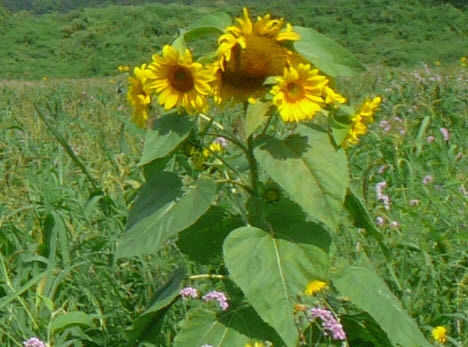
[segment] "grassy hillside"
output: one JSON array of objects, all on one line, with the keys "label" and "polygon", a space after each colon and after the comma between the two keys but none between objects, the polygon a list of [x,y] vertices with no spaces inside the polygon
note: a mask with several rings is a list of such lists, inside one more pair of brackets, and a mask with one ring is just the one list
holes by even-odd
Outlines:
[{"label": "grassy hillside", "polygon": [[75,10],[65,14],[53,13],[39,16],[23,11],[13,13],[0,8],[0,60],[2,67],[0,79],[38,79],[44,77],[65,77],[69,78],[114,75],[117,66],[122,64],[135,65],[149,59],[150,55],[174,38],[180,28],[210,12],[220,10],[239,16],[243,5],[250,7],[253,15],[260,15],[268,12],[285,18],[294,25],[310,26],[338,41],[352,51],[364,64],[412,67],[423,61],[430,63],[439,60],[444,64],[456,61],[462,56],[468,55],[468,16],[466,11],[449,3],[433,3],[414,1],[392,1],[388,0],[358,1],[331,0],[327,1],[271,1],[267,5],[259,1],[193,1],[191,5],[173,3],[169,5],[158,3],[136,6],[112,6]]}]

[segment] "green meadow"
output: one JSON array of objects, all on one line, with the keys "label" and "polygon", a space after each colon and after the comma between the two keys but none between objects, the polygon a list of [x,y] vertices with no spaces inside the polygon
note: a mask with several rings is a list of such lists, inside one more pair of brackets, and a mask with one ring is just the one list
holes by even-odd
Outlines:
[{"label": "green meadow", "polygon": [[[133,324],[150,307],[155,295],[179,265],[215,275],[219,269],[207,266],[197,269],[170,239],[156,254],[115,260],[116,243],[125,232],[129,212],[146,177],[139,164],[146,133],[131,122],[131,107],[126,103],[127,74],[117,72],[118,65],[139,66],[176,37],[180,28],[209,13],[221,10],[238,17],[247,3],[253,16],[271,13],[295,25],[312,27],[346,47],[368,68],[362,75],[338,79],[336,88],[349,99],[363,101],[365,96],[382,96],[382,105],[370,130],[355,147],[347,149],[351,185],[368,209],[381,237],[378,241],[343,215],[333,239],[333,254],[352,262],[366,263],[378,273],[429,342],[438,345],[430,335],[433,328],[443,325],[447,330],[447,346],[468,346],[468,206],[468,61],[461,59],[468,56],[468,12],[463,2],[424,1],[383,1],[336,0],[328,1],[237,1],[153,3],[134,5],[104,5],[38,15],[27,11],[13,11],[0,7],[0,307],[0,346],[23,346],[23,342],[35,336],[52,346],[171,346],[188,309],[181,301],[158,317],[156,340],[129,344],[129,337],[137,330]],[[349,309],[346,323],[349,346],[392,346],[379,326],[362,311]],[[211,43],[201,40],[195,50],[203,51]],[[390,249],[390,257],[381,250]]]}]

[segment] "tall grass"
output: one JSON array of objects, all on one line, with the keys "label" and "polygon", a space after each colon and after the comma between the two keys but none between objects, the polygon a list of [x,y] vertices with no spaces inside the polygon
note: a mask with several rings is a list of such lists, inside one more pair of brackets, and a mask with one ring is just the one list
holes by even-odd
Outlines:
[{"label": "tall grass", "polygon": [[[1,82],[0,116],[2,120],[0,136],[0,241],[0,343],[5,346],[18,346],[28,337],[37,336],[55,346],[82,345],[116,346],[125,344],[124,331],[144,309],[155,291],[171,271],[166,264],[184,264],[183,259],[173,252],[170,245],[159,255],[115,264],[112,255],[116,238],[122,233],[128,209],[143,178],[137,163],[141,148],[143,133],[130,124],[124,95],[120,91],[122,79],[53,80],[32,82]],[[362,258],[365,250],[369,261],[384,277],[389,285],[429,337],[431,326],[444,325],[449,328],[450,342],[462,345],[467,342],[466,328],[467,240],[466,228],[467,174],[467,111],[468,71],[454,65],[450,67],[431,68],[424,66],[411,70],[374,69],[359,80],[349,79],[340,82],[364,94],[383,95],[383,108],[372,130],[350,154],[352,178],[378,221],[386,243],[395,252],[392,261],[387,263],[378,246],[363,237],[344,220],[336,250],[347,259]],[[177,311],[164,325],[163,332],[168,342],[177,328]],[[376,195],[376,184],[386,182],[382,194],[388,195],[390,203],[388,209]],[[65,313],[73,324],[61,324],[57,317]],[[441,128],[449,130],[449,140],[445,140]]]}]

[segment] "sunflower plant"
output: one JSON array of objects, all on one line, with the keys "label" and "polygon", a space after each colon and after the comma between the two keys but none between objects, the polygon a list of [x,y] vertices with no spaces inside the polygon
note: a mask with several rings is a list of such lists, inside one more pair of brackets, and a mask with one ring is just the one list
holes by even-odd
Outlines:
[{"label": "sunflower plant", "polygon": [[[387,335],[385,339],[395,345],[412,346],[429,346],[417,326],[369,263],[350,264],[334,255],[334,239],[338,237],[338,227],[345,215],[359,228],[365,228],[388,258],[392,255],[361,201],[350,186],[346,153],[366,131],[382,101],[380,97],[363,96],[363,101],[353,104],[337,86],[336,77],[361,73],[365,69],[346,49],[310,28],[294,26],[268,14],[253,20],[245,7],[242,15],[233,22],[226,13],[212,13],[182,31],[174,41],[152,56],[152,60],[135,68],[129,79],[127,99],[133,109],[133,122],[148,129],[140,162],[146,179],[128,215],[127,230],[117,244],[116,259],[153,254],[168,246],[174,247],[192,266],[178,269],[163,287],[156,293],[154,301],[128,331],[130,345],[145,340],[160,343],[162,319],[172,307],[183,301],[186,310],[171,346],[236,346],[259,345],[292,346],[322,341],[346,343],[361,325],[345,318],[347,312],[359,311],[369,315]],[[204,50],[199,54],[189,46],[199,38],[205,43],[212,39],[213,51]],[[209,269],[208,273],[196,273],[201,269]],[[213,289],[202,296],[199,291]],[[347,332],[347,327],[353,327],[354,333]]]}]

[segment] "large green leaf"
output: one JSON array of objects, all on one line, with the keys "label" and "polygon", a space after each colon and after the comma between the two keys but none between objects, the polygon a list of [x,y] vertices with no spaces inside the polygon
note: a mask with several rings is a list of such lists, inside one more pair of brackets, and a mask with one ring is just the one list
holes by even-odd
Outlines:
[{"label": "large green leaf", "polygon": [[225,262],[232,280],[241,288],[247,299],[262,318],[266,322],[274,328],[288,346],[296,346],[298,339],[298,329],[295,323],[294,314],[294,306],[297,302],[297,296],[301,294],[310,280],[317,279],[328,280],[329,262],[327,254],[317,247],[311,244],[295,242],[294,234],[280,231],[276,232],[274,236],[260,229],[252,227],[242,227],[231,232],[224,243],[224,252]]},{"label": "large green leaf", "polygon": [[306,221],[307,217],[301,208],[296,204],[289,200],[283,198],[272,206],[267,207],[266,218],[276,232],[288,239],[291,234],[295,242],[314,245],[320,248],[324,251],[328,253],[332,240],[330,235],[322,225],[315,223]]},{"label": "large green leaf", "polygon": [[338,222],[341,213],[349,178],[348,173],[347,161],[344,151],[335,149],[331,144],[328,134],[306,126],[299,126],[296,133],[283,140],[267,135],[259,136],[254,153],[260,165],[267,173],[273,179],[290,195],[291,199],[301,206],[309,216],[324,223],[333,230]]},{"label": "large green leaf", "polygon": [[380,326],[387,334],[389,338],[395,346],[415,347],[428,347],[432,345],[425,338],[419,329],[417,325],[404,310],[398,298],[394,296],[385,283],[375,272],[365,267],[355,266],[351,266],[344,264],[338,268],[333,280],[333,283],[342,295],[350,299],[353,304],[370,314]]},{"label": "large green leaf", "polygon": [[297,52],[319,69],[325,73],[333,77],[340,76],[348,76],[364,72],[366,70],[364,66],[360,64],[358,60],[346,49],[331,39],[319,33],[311,28],[299,27],[294,27],[294,30],[301,36],[300,40],[294,42],[294,46]]},{"label": "large green leaf", "polygon": [[141,187],[138,193],[138,197],[128,214],[126,229],[129,230],[136,224],[145,218],[151,215],[178,198],[183,194],[182,189],[182,182],[178,175],[169,172],[159,171],[152,171],[148,181]]},{"label": "large green leaf", "polygon": [[129,346],[135,345],[140,341],[150,340],[153,341],[157,341],[161,333],[160,329],[166,309],[172,304],[179,295],[179,291],[182,287],[182,283],[186,273],[183,268],[178,268],[172,275],[166,283],[156,291],[152,305],[135,320],[131,328],[127,330],[126,334],[128,339]]},{"label": "large green leaf", "polygon": [[194,122],[192,118],[188,116],[179,115],[176,111],[172,113],[167,114],[155,120],[153,124],[152,129],[147,132],[142,156],[138,165],[144,165],[156,159],[162,158],[168,155],[184,140],[188,137],[193,126]]},{"label": "large green leaf", "polygon": [[192,260],[204,264],[217,264],[222,258],[222,246],[227,235],[233,230],[245,224],[239,216],[233,216],[224,209],[218,206],[212,206],[195,224],[179,233],[177,243],[178,249]]},{"label": "large green leaf", "polygon": [[181,197],[177,199],[179,187],[173,187],[178,191],[174,194],[171,190],[167,194],[173,199],[166,199],[164,204],[160,203],[156,209],[151,203],[151,201],[157,201],[159,197],[155,192],[163,186],[164,182],[151,182],[156,189],[151,197],[151,192],[148,192],[149,199],[140,207],[142,210],[141,214],[146,214],[146,211],[150,211],[150,214],[132,225],[126,233],[118,243],[115,254],[116,258],[136,256],[144,254],[153,253],[160,249],[169,238],[193,224],[201,216],[207,211],[214,199],[216,194],[216,184],[213,180],[206,178],[201,178],[194,188],[190,189]]},{"label": "large green leaf", "polygon": [[259,126],[267,120],[268,116],[269,110],[271,110],[272,102],[270,101],[263,102],[258,100],[253,104],[249,104],[247,109],[245,121],[245,138],[249,137]]},{"label": "large green leaf", "polygon": [[274,343],[274,346],[281,346],[281,339],[272,328],[265,324],[253,309],[244,305],[242,308],[230,308],[228,311],[217,314],[200,307],[192,310],[189,314],[186,320],[182,323],[181,330],[174,340],[174,347],[198,346],[202,346],[206,344],[218,347],[242,347],[254,340],[268,340]]},{"label": "large green leaf", "polygon": [[77,311],[74,311],[61,314],[54,317],[50,325],[50,329],[51,333],[59,333],[64,330],[71,327],[78,326],[87,327],[87,328],[95,326],[94,320],[98,318],[98,316],[94,314],[86,314],[85,312]]}]

